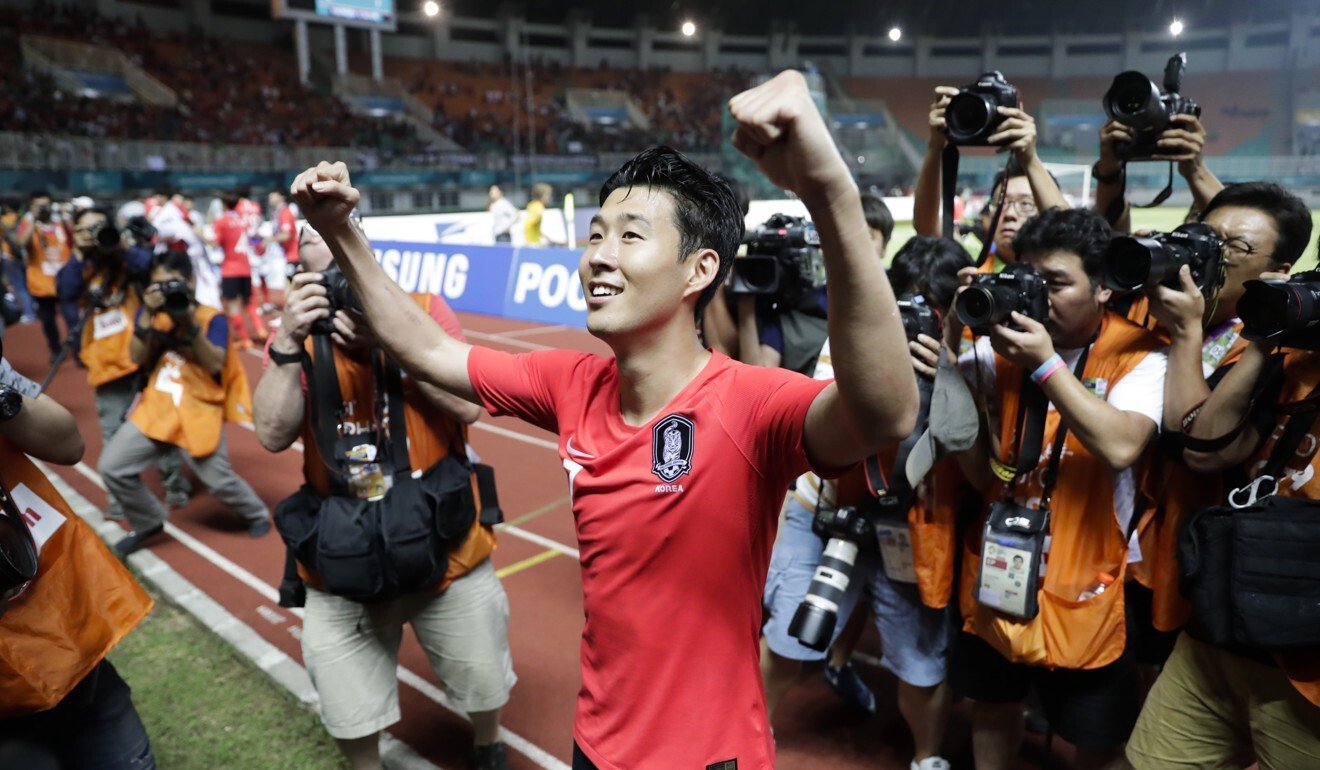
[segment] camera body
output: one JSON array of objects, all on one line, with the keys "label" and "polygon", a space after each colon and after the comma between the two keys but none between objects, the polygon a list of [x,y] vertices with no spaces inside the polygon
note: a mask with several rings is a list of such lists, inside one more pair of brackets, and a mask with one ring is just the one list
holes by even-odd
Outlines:
[{"label": "camera body", "polygon": [[145,216],[138,215],[129,218],[125,223],[124,230],[129,233],[135,245],[146,245],[152,243],[157,234],[157,230],[149,221]]},{"label": "camera body", "polygon": [[1242,336],[1249,340],[1268,340],[1281,347],[1308,350],[1320,350],[1320,269],[1294,274],[1287,281],[1273,280],[1252,280],[1244,282],[1244,295],[1238,300],[1237,311],[1243,322]]},{"label": "camera body", "polygon": [[924,334],[938,340],[941,336],[941,328],[939,318],[932,308],[927,304],[925,298],[919,294],[905,294],[897,297],[897,302],[906,337],[909,342],[914,342],[920,334]]},{"label": "camera body", "polygon": [[335,265],[321,272],[322,278],[320,282],[326,289],[330,313],[328,317],[319,319],[312,324],[310,333],[316,335],[327,335],[334,333],[333,318],[334,314],[340,310],[352,311],[359,314],[364,312],[359,300],[345,276]]},{"label": "camera body", "polygon": [[1112,239],[1107,250],[1104,280],[1106,286],[1118,292],[1131,292],[1150,285],[1161,284],[1174,288],[1179,286],[1178,272],[1183,265],[1189,266],[1193,280],[1206,298],[1214,297],[1223,282],[1222,241],[1210,227],[1202,223],[1187,223],[1168,233],[1155,232],[1142,236],[1117,236]]},{"label": "camera body", "polygon": [[1043,324],[1049,317],[1048,285],[1032,266],[1016,262],[997,274],[979,274],[974,277],[971,285],[957,296],[956,311],[960,320],[976,335],[988,334],[993,325],[1008,323],[1014,310]]},{"label": "camera body", "polygon": [[824,263],[815,226],[805,218],[776,213],[747,237],[747,255],[733,262],[730,291],[735,294],[749,294],[767,297],[786,309],[797,307],[811,292],[825,285]]},{"label": "camera body", "polygon": [[194,292],[184,280],[172,279],[160,283],[159,288],[164,298],[163,310],[170,315],[181,315],[191,310],[193,304]]},{"label": "camera body", "polygon": [[1143,73],[1133,70],[1118,74],[1103,98],[1103,107],[1108,117],[1133,130],[1133,140],[1116,143],[1114,149],[1119,159],[1125,161],[1147,160],[1160,152],[1156,146],[1162,132],[1167,129],[1173,116],[1181,114],[1201,116],[1200,106],[1180,93],[1182,79],[1186,64],[1186,53],[1179,53],[1169,59],[1164,74],[1164,93]]},{"label": "camera body", "polygon": [[958,94],[952,97],[945,111],[946,131],[950,141],[958,146],[989,146],[988,138],[995,133],[1005,117],[997,111],[999,107],[1017,108],[1020,104],[1020,95],[1017,89],[1006,81],[998,70],[985,73],[973,84],[960,88]]}]

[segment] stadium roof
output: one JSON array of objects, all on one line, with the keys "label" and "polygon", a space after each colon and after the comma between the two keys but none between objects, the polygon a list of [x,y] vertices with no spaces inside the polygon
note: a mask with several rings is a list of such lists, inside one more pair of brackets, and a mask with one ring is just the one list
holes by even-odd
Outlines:
[{"label": "stadium roof", "polygon": [[[1112,0],[1104,3],[1050,0],[874,0],[631,0],[530,0],[516,5],[530,22],[564,22],[573,12],[584,12],[600,27],[632,27],[639,15],[646,14],[657,27],[676,27],[689,18],[703,28],[720,28],[730,33],[762,34],[791,24],[803,34],[835,35],[850,31],[881,35],[894,25],[901,26],[907,34],[942,36],[973,36],[988,32],[1007,34],[1047,34],[1051,31],[1101,33],[1165,29],[1173,18],[1180,18],[1190,31],[1239,23],[1286,21],[1295,13],[1320,13],[1320,0]],[[450,0],[442,4],[460,16],[489,16],[498,14],[501,6],[488,0]],[[422,0],[401,0],[404,11]]]}]

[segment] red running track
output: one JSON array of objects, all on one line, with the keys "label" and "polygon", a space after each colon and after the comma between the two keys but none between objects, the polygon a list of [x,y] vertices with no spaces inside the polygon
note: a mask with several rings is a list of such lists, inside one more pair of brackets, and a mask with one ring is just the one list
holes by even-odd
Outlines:
[{"label": "red running track", "polygon": [[[580,571],[575,559],[563,552],[577,549],[565,477],[555,450],[554,436],[513,419],[484,417],[470,431],[470,441],[484,460],[495,467],[507,521],[520,532],[502,531],[494,558],[511,604],[510,646],[519,681],[504,712],[503,726],[561,762],[571,763],[571,725],[579,679],[578,658],[582,620]],[[273,595],[282,577],[284,549],[275,531],[256,541],[247,536],[242,525],[205,492],[199,491],[185,508],[171,512],[171,523],[234,565],[225,570],[179,539],[164,536],[150,549],[263,638],[300,663],[300,617],[278,606]],[[896,711],[893,676],[864,664],[861,673],[877,693],[881,712],[873,718],[851,714],[813,673],[785,699],[775,720],[779,767],[788,770],[824,768],[907,768],[912,740]],[[406,678],[399,689],[404,719],[389,732],[428,760],[443,768],[464,768],[472,734],[466,721],[441,706]],[[301,484],[301,455],[295,448],[276,455],[262,449],[249,427],[231,425],[226,428],[232,464],[271,508]],[[51,467],[93,505],[104,506],[105,494],[92,478],[102,449],[92,394],[83,371],[65,363],[48,392],[75,415],[87,446],[82,468]],[[607,354],[607,347],[581,330],[542,326],[473,314],[459,314],[472,342],[514,352],[558,346]],[[5,351],[15,368],[38,381],[46,374],[46,348],[38,326],[29,324],[7,329]],[[1023,752],[1027,767],[1069,767],[1072,751],[1059,740],[1051,752],[1033,738]],[[965,704],[951,724],[947,745],[957,767],[971,767]],[[409,633],[400,652],[400,665],[424,683],[438,684],[414,638]],[[530,770],[547,765],[512,750],[509,763],[516,770]],[[260,376],[261,360],[254,354],[242,358],[253,388]],[[861,652],[878,658],[878,643],[872,630],[861,644]],[[154,469],[147,482],[160,493]]]}]

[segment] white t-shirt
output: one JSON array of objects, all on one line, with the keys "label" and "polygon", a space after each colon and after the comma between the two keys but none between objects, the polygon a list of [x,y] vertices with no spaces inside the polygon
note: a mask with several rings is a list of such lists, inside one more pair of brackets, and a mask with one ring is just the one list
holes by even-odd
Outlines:
[{"label": "white t-shirt", "polygon": [[[1083,382],[1091,392],[1101,397],[1117,410],[1137,413],[1151,420],[1157,429],[1162,423],[1167,354],[1163,351],[1149,353],[1126,375],[1116,383],[1088,379]],[[996,372],[994,364],[994,354],[989,337],[979,337],[973,349],[964,352],[959,358],[959,365],[970,387],[987,395],[986,401],[993,411],[996,400],[990,396],[994,393]],[[1114,513],[1120,527],[1126,532],[1132,518],[1136,487],[1135,470],[1129,468],[1114,474]],[[1080,357],[1082,349],[1056,350],[1071,371]],[[1141,561],[1141,556],[1134,533],[1130,543],[1129,562]],[[1053,437],[1047,437],[1042,443],[1041,463],[1048,462]],[[991,413],[992,430],[998,430],[998,414]],[[1054,404],[1050,403],[1048,409],[1054,411]],[[1019,499],[1018,504],[1025,504],[1025,500]]]},{"label": "white t-shirt", "polygon": [[167,244],[174,241],[181,241],[186,247],[192,262],[195,285],[195,299],[199,304],[217,308],[221,308],[218,276],[209,261],[205,246],[195,230],[190,218],[174,202],[168,202],[156,211],[151,221],[158,233],[159,242]]},{"label": "white t-shirt", "polygon": [[507,198],[500,198],[491,205],[492,225],[492,235],[497,238],[504,235],[511,235],[511,230],[520,215],[517,209]]}]

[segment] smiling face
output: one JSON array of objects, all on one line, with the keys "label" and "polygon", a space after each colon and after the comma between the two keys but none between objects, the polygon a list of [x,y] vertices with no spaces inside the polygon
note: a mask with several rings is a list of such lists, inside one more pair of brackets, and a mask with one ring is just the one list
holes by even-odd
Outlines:
[{"label": "smiling face", "polygon": [[691,254],[681,255],[681,240],[673,197],[666,190],[643,186],[615,188],[592,220],[587,245],[580,260],[579,272],[588,306],[587,330],[607,342],[624,340],[634,335],[657,331],[672,324],[683,324],[693,330],[693,311],[698,296],[714,279],[720,263],[716,251],[704,247]]}]

